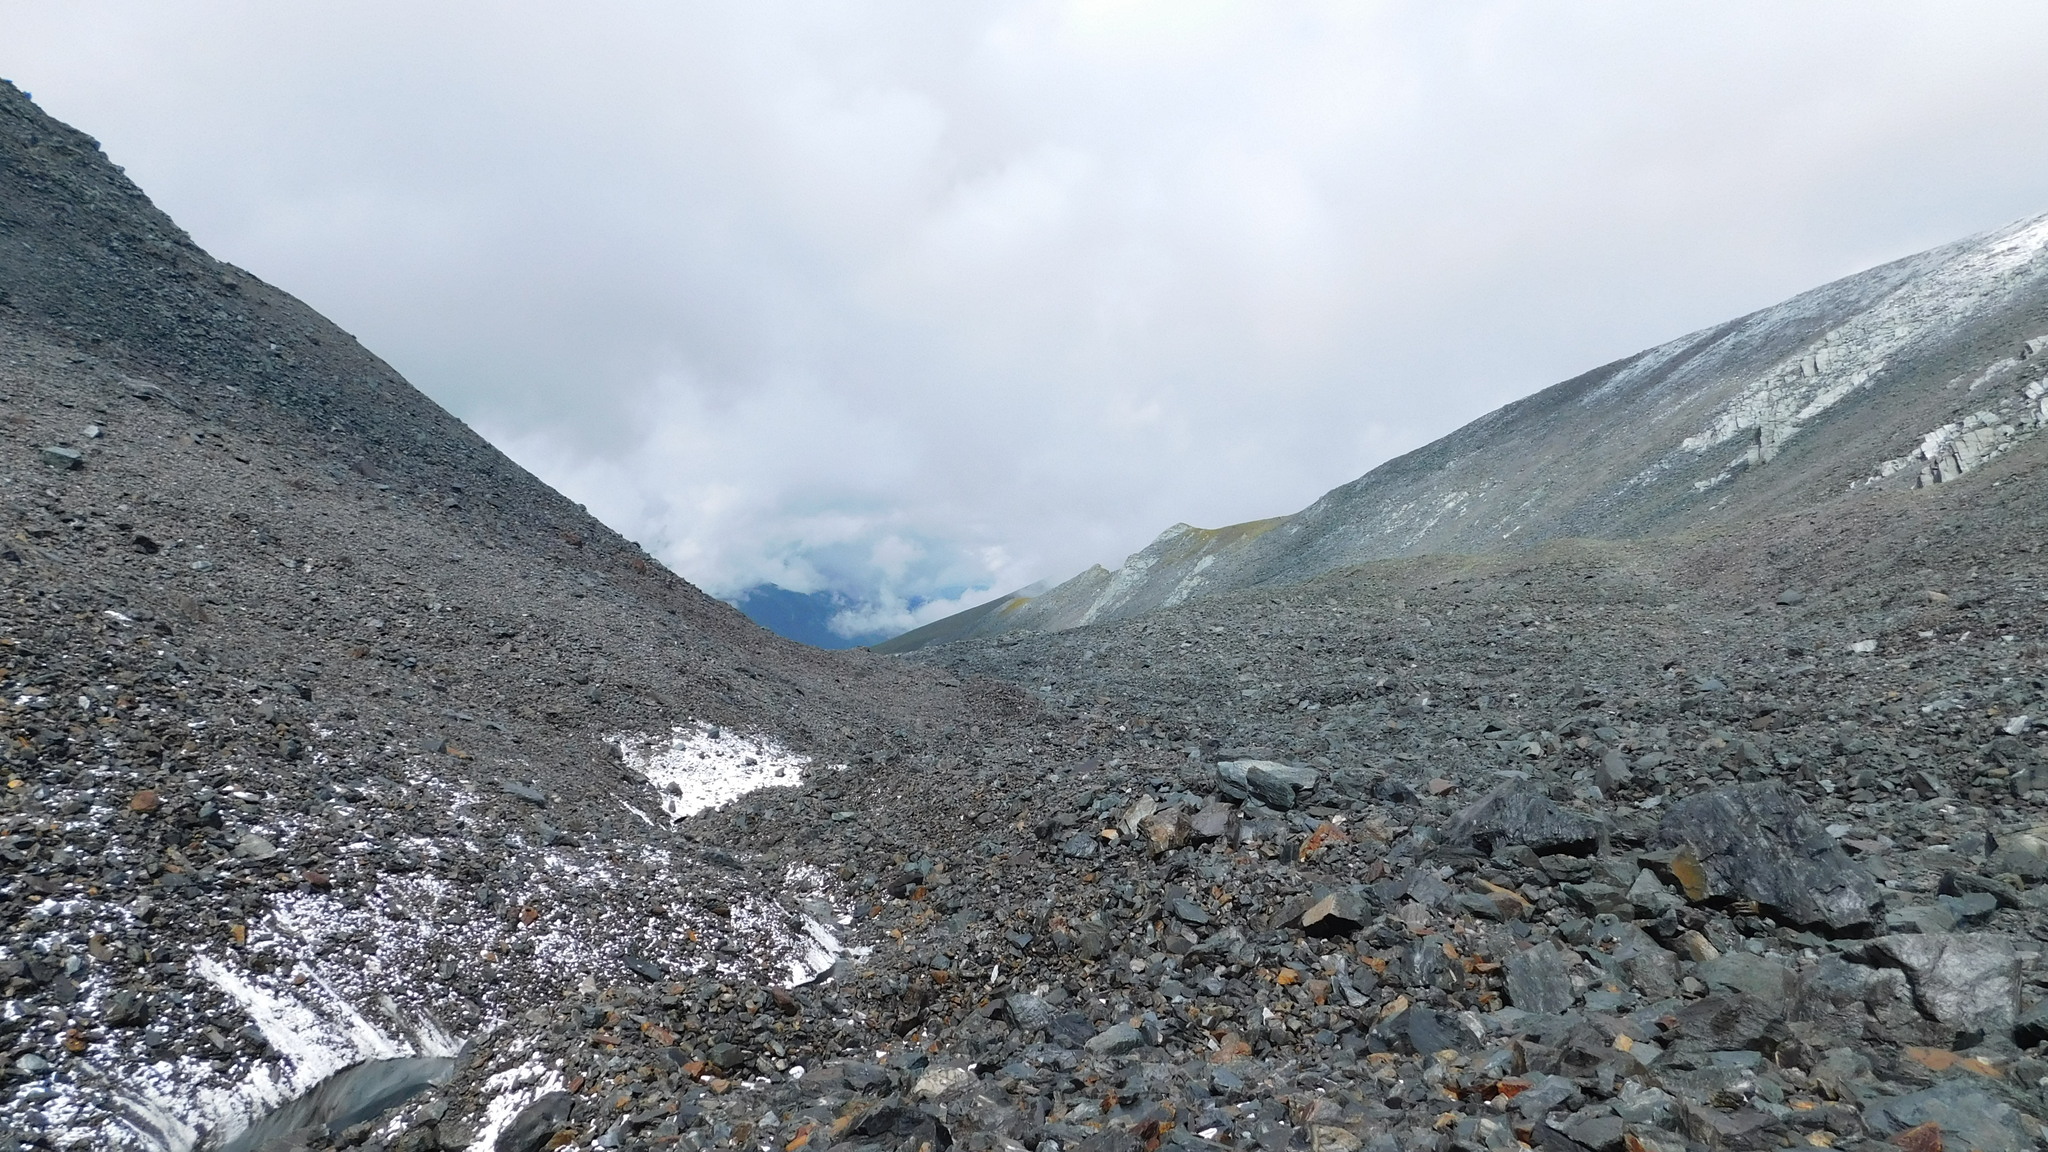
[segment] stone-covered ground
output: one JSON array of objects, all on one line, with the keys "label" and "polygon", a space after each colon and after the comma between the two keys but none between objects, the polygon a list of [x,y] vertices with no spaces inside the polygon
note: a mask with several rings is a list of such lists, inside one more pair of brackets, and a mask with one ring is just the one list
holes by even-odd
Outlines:
[{"label": "stone-covered ground", "polygon": [[[607,1146],[919,1147],[1718,1148],[1879,1145],[2031,1148],[2044,1112],[2048,838],[2041,716],[2048,714],[2037,464],[2023,458],[1969,491],[1875,499],[1695,541],[1563,544],[1533,555],[1392,562],[1096,629],[925,652],[919,663],[1028,686],[1047,708],[1029,742],[965,738],[808,797],[766,791],[685,823],[686,835],[742,852],[813,855],[853,894],[851,940],[874,951],[807,988],[625,984],[579,1000],[550,1025],[577,1096],[561,1125]],[[823,851],[809,838],[826,807],[876,833]]]}]

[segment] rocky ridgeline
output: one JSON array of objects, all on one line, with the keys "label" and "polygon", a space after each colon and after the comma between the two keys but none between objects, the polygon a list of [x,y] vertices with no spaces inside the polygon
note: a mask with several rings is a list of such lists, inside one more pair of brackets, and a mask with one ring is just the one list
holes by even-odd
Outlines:
[{"label": "rocky ridgeline", "polygon": [[2037,217],[1849,276],[1775,305],[1600,367],[1513,402],[1327,493],[1297,513],[1215,529],[1174,525],[1112,571],[1098,566],[1055,586],[1036,585],[890,639],[877,650],[903,653],[931,644],[1024,631],[1052,631],[1140,616],[1190,600],[1254,587],[1291,585],[1352,564],[1406,556],[1514,552],[1556,539],[1669,536],[1755,521],[1825,504],[1845,489],[1929,486],[1952,481],[2039,435],[2048,414],[2048,218]]}]

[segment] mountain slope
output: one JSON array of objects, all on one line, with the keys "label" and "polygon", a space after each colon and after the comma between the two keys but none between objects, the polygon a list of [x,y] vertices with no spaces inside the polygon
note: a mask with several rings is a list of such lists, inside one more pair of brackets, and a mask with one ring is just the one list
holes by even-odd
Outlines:
[{"label": "mountain slope", "polygon": [[[6,689],[0,817],[0,1035],[11,1073],[0,1085],[0,1146],[184,1149],[281,1138],[309,1106],[366,1092],[329,1079],[351,1067],[448,1070],[452,1056],[525,1061],[538,1025],[525,1017],[585,980],[637,980],[649,970],[779,983],[838,944],[784,892],[793,862],[772,849],[702,855],[692,840],[715,816],[675,829],[667,819],[735,780],[795,785],[807,769],[850,797],[888,772],[835,784],[832,764],[914,762],[950,716],[999,727],[1016,694],[780,640],[671,573],[501,454],[302,302],[202,252],[85,138],[0,82],[0,686]],[[881,838],[819,816],[802,838],[812,855],[924,836],[906,819]],[[805,899],[842,902],[835,879],[802,873]]]},{"label": "mountain slope", "polygon": [[1718,327],[1696,332],[1546,389],[1375,469],[1291,516],[1213,531],[1174,526],[1112,574],[1098,568],[997,615],[956,615],[877,647],[886,653],[971,636],[1022,630],[1050,631],[1130,617],[1214,592],[1302,580],[1359,561],[1442,552],[1489,553],[1562,537],[1622,538],[1657,535],[1809,505],[1855,487],[1932,485],[1958,477],[2042,426],[2045,360],[2032,358],[2048,329],[2048,217],[2040,217],[1853,275]]}]

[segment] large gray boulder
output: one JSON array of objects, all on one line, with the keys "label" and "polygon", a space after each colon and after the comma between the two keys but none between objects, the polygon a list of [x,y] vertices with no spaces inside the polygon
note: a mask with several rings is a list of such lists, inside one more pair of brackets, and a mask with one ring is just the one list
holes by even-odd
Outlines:
[{"label": "large gray boulder", "polygon": [[1680,878],[1693,899],[1748,899],[1767,907],[1773,914],[1792,923],[1841,931],[1870,924],[1880,915],[1881,891],[1868,871],[1852,860],[1811,816],[1803,800],[1775,782],[1722,787],[1679,800],[1668,809],[1652,838],[1653,848],[1688,851],[1700,874]]},{"label": "large gray boulder", "polygon": [[1446,831],[1445,844],[1455,847],[1467,847],[1486,854],[1502,846],[1522,844],[1543,855],[1559,853],[1587,854],[1597,849],[1603,828],[1600,821],[1555,803],[1533,782],[1518,779],[1502,783],[1461,812]]},{"label": "large gray boulder", "polygon": [[2011,1031],[2020,1013],[2020,968],[2012,940],[1996,933],[1927,933],[1885,936],[1870,942],[1872,958],[1904,970],[1917,1006],[1925,1015],[1947,1026],[1988,1036]]}]

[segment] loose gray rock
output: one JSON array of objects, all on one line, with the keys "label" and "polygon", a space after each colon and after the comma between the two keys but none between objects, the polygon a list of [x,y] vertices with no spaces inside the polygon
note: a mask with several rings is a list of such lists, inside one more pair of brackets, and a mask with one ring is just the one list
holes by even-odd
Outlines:
[{"label": "loose gray rock", "polygon": [[77,470],[84,467],[84,459],[82,453],[70,448],[58,446],[48,446],[41,449],[41,458],[44,464],[62,470]]},{"label": "loose gray rock", "polygon": [[1118,1023],[1103,1030],[1088,1040],[1084,1046],[1088,1051],[1101,1055],[1123,1055],[1145,1046],[1145,1037],[1139,1029],[1127,1023]]},{"label": "loose gray rock", "polygon": [[1667,849],[1689,848],[1702,871],[1708,898],[1749,898],[1795,923],[1842,930],[1871,924],[1882,900],[1876,883],[1867,870],[1853,861],[1809,814],[1805,802],[1776,782],[1722,787],[1672,803],[1652,838],[1652,846]]},{"label": "loose gray rock", "polygon": [[1597,849],[1602,826],[1590,817],[1558,805],[1529,780],[1514,780],[1501,784],[1461,812],[1446,831],[1445,843],[1456,846],[1468,846],[1481,854],[1490,854],[1500,846],[1526,845],[1540,854],[1561,853],[1584,855]]},{"label": "loose gray rock", "polygon": [[1270,807],[1280,811],[1290,810],[1298,804],[1300,793],[1313,790],[1317,783],[1318,775],[1314,769],[1297,767],[1270,761],[1242,761],[1246,787],[1251,796]]},{"label": "loose gray rock", "polygon": [[1984,1152],[2022,1152],[2036,1147],[2018,1110],[1989,1093],[1964,1082],[1952,1080],[1907,1095],[1871,1102],[1865,1109],[1866,1123],[1879,1131],[1894,1134],[1932,1122],[1941,1128],[1944,1147]]},{"label": "loose gray rock", "polygon": [[493,1146],[494,1152],[539,1152],[568,1124],[575,1100],[573,1095],[564,1091],[555,1091],[543,1095],[524,1108],[500,1134]]},{"label": "loose gray rock", "polygon": [[1929,1017],[1945,1025],[1989,1036],[2010,1031],[2019,1015],[2020,974],[2016,952],[2009,937],[1988,933],[1934,933],[1882,937],[1870,943],[1873,957],[1904,969],[1917,1006]]},{"label": "loose gray rock", "polygon": [[1559,1014],[1570,1010],[1576,999],[1569,973],[1574,958],[1556,945],[1544,943],[1516,952],[1506,960],[1506,980],[1508,999],[1512,1006],[1532,1013]]}]

